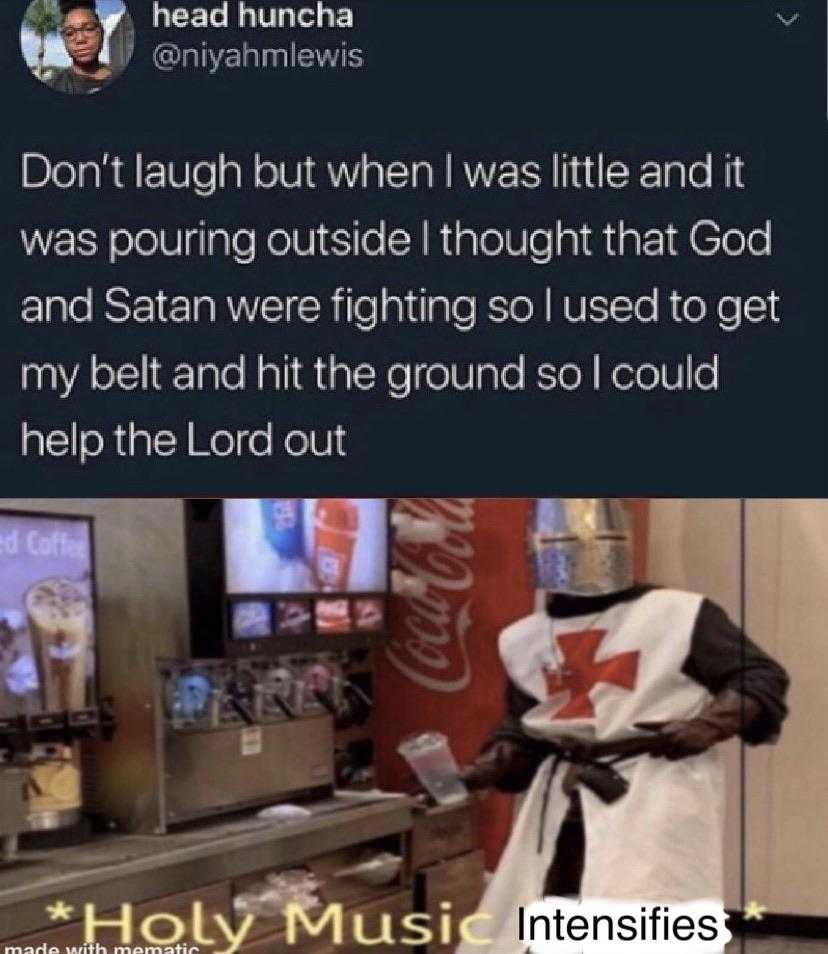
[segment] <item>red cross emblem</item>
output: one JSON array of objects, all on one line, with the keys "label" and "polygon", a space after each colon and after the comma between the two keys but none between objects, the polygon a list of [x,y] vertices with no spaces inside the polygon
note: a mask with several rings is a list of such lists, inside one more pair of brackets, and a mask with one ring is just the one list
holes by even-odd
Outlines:
[{"label": "red cross emblem", "polygon": [[601,644],[607,634],[607,630],[591,629],[562,634],[557,641],[563,656],[560,670],[545,671],[547,690],[551,696],[565,691],[569,691],[569,698],[557,712],[552,714],[552,719],[569,719],[594,717],[595,712],[588,693],[599,683],[611,684],[630,691],[636,687],[640,651],[625,652],[600,661],[595,658]]}]

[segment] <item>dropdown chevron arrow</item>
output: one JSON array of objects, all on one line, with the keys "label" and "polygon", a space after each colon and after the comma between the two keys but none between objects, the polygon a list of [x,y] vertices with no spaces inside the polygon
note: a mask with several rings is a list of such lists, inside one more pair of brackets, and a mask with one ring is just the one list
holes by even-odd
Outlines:
[{"label": "dropdown chevron arrow", "polygon": [[780,12],[776,13],[777,18],[785,27],[789,27],[793,25],[800,17],[800,13],[795,13],[787,17]]}]

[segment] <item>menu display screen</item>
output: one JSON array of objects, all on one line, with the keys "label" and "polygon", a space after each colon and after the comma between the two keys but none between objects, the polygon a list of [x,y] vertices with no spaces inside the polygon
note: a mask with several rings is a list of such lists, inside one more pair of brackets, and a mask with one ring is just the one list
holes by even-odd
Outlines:
[{"label": "menu display screen", "polygon": [[388,571],[387,504],[383,498],[271,498],[230,500],[224,502],[223,516],[226,586],[228,595],[267,593],[381,593],[386,591]]},{"label": "menu display screen", "polygon": [[95,706],[95,664],[96,642],[93,589],[93,550],[91,521],[81,518],[0,512],[0,717],[84,710]]}]

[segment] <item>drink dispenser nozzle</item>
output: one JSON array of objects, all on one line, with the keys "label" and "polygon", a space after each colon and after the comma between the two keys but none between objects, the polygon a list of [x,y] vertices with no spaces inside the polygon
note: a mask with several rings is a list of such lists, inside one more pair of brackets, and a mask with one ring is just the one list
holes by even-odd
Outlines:
[{"label": "drink dispenser nozzle", "polygon": [[273,697],[275,702],[290,719],[294,719],[298,716],[291,706],[282,697],[277,694]]},{"label": "drink dispenser nozzle", "polygon": [[256,721],[255,714],[257,681],[253,671],[240,665],[232,668],[228,673],[224,683],[225,693],[224,700],[235,715],[241,719],[246,725],[254,725]]},{"label": "drink dispenser nozzle", "polygon": [[292,685],[292,694],[291,705],[296,715],[301,715],[304,710],[305,684],[304,680],[296,679]]},{"label": "drink dispenser nozzle", "polygon": [[350,680],[344,680],[342,684],[343,702],[340,712],[340,720],[342,727],[365,724],[370,717],[373,707],[373,699],[364,692],[360,687]]},{"label": "drink dispenser nozzle", "polygon": [[217,729],[221,723],[221,715],[224,692],[218,688],[214,688],[210,693],[209,716],[210,726]]},{"label": "drink dispenser nozzle", "polygon": [[306,692],[335,718],[339,715],[336,701],[335,684],[337,678],[327,663],[320,660],[307,668],[303,676]]},{"label": "drink dispenser nozzle", "polygon": [[264,706],[266,691],[265,687],[261,683],[257,682],[254,686],[253,707],[253,716],[256,722],[262,722],[264,714]]},{"label": "drink dispenser nozzle", "polygon": [[313,694],[315,699],[333,716],[337,716],[338,712],[337,708],[330,694],[315,690]]},{"label": "drink dispenser nozzle", "polygon": [[248,725],[252,725],[255,723],[255,719],[249,709],[234,695],[230,695],[229,701],[232,708],[241,719]]},{"label": "drink dispenser nozzle", "polygon": [[273,701],[279,706],[288,718],[292,719],[296,718],[296,713],[291,705],[288,701],[288,697],[290,696],[293,683],[293,677],[291,671],[284,667],[282,667],[274,671],[271,677]]},{"label": "drink dispenser nozzle", "polygon": [[343,707],[344,701],[344,682],[342,678],[338,676],[334,676],[332,680],[331,693],[332,700],[335,708],[338,712]]}]

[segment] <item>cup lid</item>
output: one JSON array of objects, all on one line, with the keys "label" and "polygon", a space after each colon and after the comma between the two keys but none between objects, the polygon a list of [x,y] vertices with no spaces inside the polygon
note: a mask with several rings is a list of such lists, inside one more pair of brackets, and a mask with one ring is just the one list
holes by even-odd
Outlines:
[{"label": "cup lid", "polygon": [[444,734],[434,731],[423,731],[425,732],[414,733],[402,739],[398,746],[398,751],[404,754],[415,754],[418,752],[442,746],[447,743],[447,738]]}]

